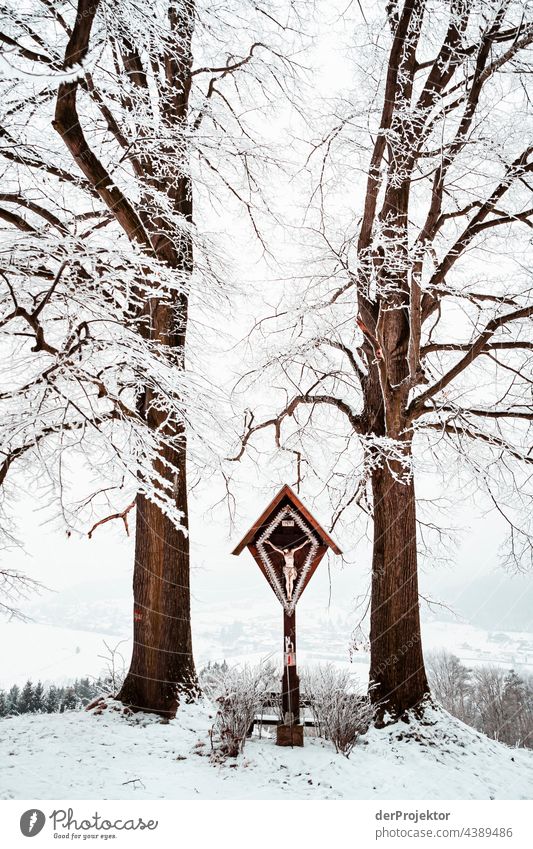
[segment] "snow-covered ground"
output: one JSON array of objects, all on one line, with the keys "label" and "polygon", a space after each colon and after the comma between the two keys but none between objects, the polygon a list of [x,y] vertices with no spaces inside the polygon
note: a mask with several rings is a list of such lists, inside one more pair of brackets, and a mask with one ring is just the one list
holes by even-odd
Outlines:
[{"label": "snow-covered ground", "polygon": [[[304,750],[278,748],[270,738],[248,740],[243,756],[218,766],[210,760],[209,729],[212,723],[207,705],[183,708],[177,719],[166,725],[149,718],[133,723],[108,710],[102,717],[89,714],[27,715],[0,720],[0,798],[137,799],[533,799],[533,751],[510,750],[441,713],[435,726],[404,725],[371,732],[361,740],[349,759],[337,754],[328,742],[306,737]],[[110,600],[98,617],[90,600],[84,608],[74,606],[66,628],[57,611],[41,610],[38,622],[0,622],[0,639],[3,649],[0,665],[0,688],[28,680],[64,684],[76,677],[97,676],[106,669],[104,641],[111,647],[119,646],[127,664],[131,647],[129,609]],[[212,604],[196,614],[194,636],[195,658],[199,668],[210,659],[254,663],[267,658],[280,663],[280,613],[267,602],[248,616],[244,600],[230,607]],[[424,651],[444,648],[457,654],[465,664],[494,663],[523,672],[533,672],[533,633],[488,631],[463,622],[423,622]],[[306,604],[299,622],[299,658],[302,665],[327,661],[348,667],[348,645],[353,618],[347,609]],[[366,681],[368,674],[368,655],[364,649],[354,654],[350,670]]]},{"label": "snow-covered ground", "polygon": [[430,714],[432,724],[402,723],[382,730],[372,729],[358,744],[348,759],[336,753],[330,743],[306,737],[304,749],[277,748],[272,739],[251,738],[239,759],[227,759],[222,765],[211,762],[209,731],[212,722],[207,704],[183,707],[175,720],[163,725],[149,716],[130,721],[111,709],[98,716],[87,712],[52,715],[28,715],[0,720],[0,799],[76,799],[428,799],[533,799],[533,751],[510,749],[487,738],[434,708]]}]

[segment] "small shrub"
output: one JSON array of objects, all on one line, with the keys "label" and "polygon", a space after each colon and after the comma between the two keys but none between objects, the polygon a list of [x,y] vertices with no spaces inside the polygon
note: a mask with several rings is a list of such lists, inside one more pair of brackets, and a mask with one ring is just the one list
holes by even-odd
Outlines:
[{"label": "small shrub", "polygon": [[375,708],[368,696],[350,673],[338,669],[330,663],[310,669],[305,669],[302,678],[302,688],[314,720],[318,735],[330,740],[334,744],[336,751],[348,757],[360,736],[366,733],[374,718]]},{"label": "small shrub", "polygon": [[243,750],[248,732],[257,714],[262,712],[275,680],[274,668],[269,665],[261,665],[257,667],[229,667],[225,665],[214,669],[212,666],[206,675],[201,675],[200,681],[203,692],[216,705],[217,711],[211,734],[212,743],[216,741],[216,753],[225,757],[235,757]]}]

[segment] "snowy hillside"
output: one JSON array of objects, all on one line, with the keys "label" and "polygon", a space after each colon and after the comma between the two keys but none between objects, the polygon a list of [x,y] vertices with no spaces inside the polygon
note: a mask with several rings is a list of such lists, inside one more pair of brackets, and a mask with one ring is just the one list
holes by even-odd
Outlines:
[{"label": "snowy hillside", "polygon": [[362,738],[348,759],[336,753],[330,743],[317,739],[306,738],[304,749],[276,748],[272,739],[251,738],[240,758],[215,765],[210,759],[210,737],[211,718],[206,705],[184,707],[177,718],[166,725],[147,717],[130,721],[110,710],[99,716],[88,713],[24,716],[3,720],[0,724],[0,798],[138,799],[284,799],[370,799],[533,799],[533,752],[506,748],[461,724],[442,711],[433,708],[428,725],[401,723],[383,730],[373,729]]}]

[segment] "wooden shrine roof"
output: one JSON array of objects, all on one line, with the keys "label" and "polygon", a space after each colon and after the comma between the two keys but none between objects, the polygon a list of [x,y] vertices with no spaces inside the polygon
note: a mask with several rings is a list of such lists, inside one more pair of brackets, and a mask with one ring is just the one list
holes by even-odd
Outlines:
[{"label": "wooden shrine roof", "polygon": [[342,552],[334,541],[307,509],[289,486],[285,484],[245,535],[233,551],[232,554],[239,555],[246,546],[252,543],[258,531],[270,515],[283,500],[286,497],[297,510],[301,513],[318,535],[325,545],[331,548],[335,554],[341,554]]}]

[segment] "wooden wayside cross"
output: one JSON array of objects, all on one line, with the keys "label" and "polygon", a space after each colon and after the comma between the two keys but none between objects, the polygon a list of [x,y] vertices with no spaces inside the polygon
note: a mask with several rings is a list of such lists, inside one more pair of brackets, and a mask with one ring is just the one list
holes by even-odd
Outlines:
[{"label": "wooden wayside cross", "polygon": [[238,555],[247,547],[282,605],[284,612],[284,668],[282,682],[282,709],[284,722],[278,727],[277,741],[279,745],[303,745],[303,728],[300,724],[300,706],[299,683],[296,661],[296,634],[295,611],[296,605],[313,574],[329,547],[337,554],[342,553],[336,544],[306,508],[288,485],[285,484],[233,551],[233,555]]}]

